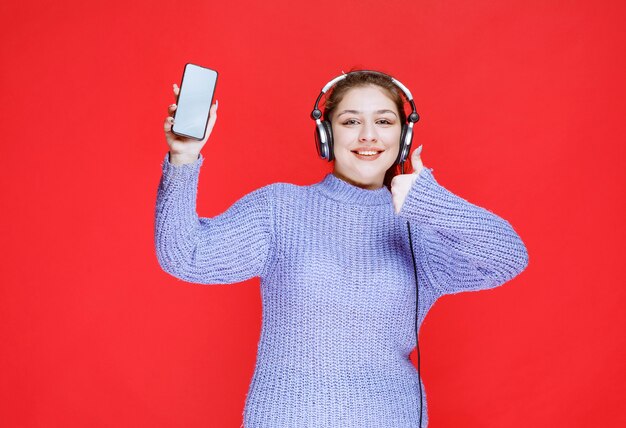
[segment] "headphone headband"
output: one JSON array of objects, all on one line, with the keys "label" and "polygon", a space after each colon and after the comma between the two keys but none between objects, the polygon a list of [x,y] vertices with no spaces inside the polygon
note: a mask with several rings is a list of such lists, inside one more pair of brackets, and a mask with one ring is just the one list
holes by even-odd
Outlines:
[{"label": "headphone headband", "polygon": [[316,100],[311,116],[315,120],[320,119],[322,115],[318,107],[322,97],[326,92],[340,81],[348,77],[348,75],[358,73],[372,73],[384,76],[390,78],[392,82],[403,92],[411,106],[412,112],[407,119],[410,122],[414,123],[419,120],[419,116],[417,113],[412,94],[405,85],[393,77],[382,72],[371,70],[357,70],[346,73],[344,73],[330,80],[322,89]]}]

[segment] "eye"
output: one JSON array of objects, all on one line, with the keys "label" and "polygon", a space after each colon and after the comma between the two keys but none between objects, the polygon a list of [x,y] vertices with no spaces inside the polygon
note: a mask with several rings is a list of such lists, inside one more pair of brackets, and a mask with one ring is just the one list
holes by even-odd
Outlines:
[{"label": "eye", "polygon": [[394,123],[388,119],[384,118],[383,118],[378,121],[378,123],[380,123],[386,125],[391,125]]},{"label": "eye", "polygon": [[341,124],[346,125],[354,125],[358,123],[359,122],[355,119],[348,119]]}]

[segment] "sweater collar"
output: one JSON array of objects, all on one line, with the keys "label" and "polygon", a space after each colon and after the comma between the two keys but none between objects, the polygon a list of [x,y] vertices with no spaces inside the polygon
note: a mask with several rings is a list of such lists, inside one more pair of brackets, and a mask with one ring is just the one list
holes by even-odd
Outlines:
[{"label": "sweater collar", "polygon": [[326,196],[334,200],[350,204],[367,205],[380,205],[387,204],[392,202],[391,193],[385,186],[374,190],[364,189],[347,182],[339,178],[332,173],[328,173],[323,180],[316,184],[315,187]]}]

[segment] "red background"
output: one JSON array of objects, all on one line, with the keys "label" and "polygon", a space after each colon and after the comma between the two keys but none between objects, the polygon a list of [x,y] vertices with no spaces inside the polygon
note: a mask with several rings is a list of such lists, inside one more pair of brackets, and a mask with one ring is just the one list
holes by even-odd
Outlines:
[{"label": "red background", "polygon": [[422,159],[446,188],[510,221],[528,247],[530,264],[522,274],[498,289],[443,297],[431,310],[420,333],[421,368],[428,395],[431,427],[624,427],[626,335],[624,257],[626,103],[624,5],[621,1],[484,0],[264,2],[150,1],[62,2],[21,0],[0,5],[2,60],[1,72],[2,166],[0,329],[0,425],[7,427],[240,427],[246,392],[253,372],[261,323],[259,278],[233,285],[199,285],[182,282],[161,271],[154,252],[153,226],[156,191],[167,146],[162,131],[173,82],[179,82],[184,63],[195,62],[218,70],[219,117],[212,136],[203,150],[206,160],[201,172],[197,212],[204,217],[216,216],[245,194],[269,182],[315,183],[331,168],[316,156],[309,113],[323,83],[355,66],[390,72],[412,90],[421,116],[413,146],[424,145]]}]

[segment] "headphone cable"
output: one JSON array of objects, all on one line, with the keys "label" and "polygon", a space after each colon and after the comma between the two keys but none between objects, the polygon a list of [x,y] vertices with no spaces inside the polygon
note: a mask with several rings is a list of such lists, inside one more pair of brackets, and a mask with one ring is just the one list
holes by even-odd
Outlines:
[{"label": "headphone cable", "polygon": [[[409,241],[411,252],[414,270],[415,279],[416,287],[416,304],[415,327],[416,340],[417,354],[418,378],[418,383],[420,395],[420,408],[419,427],[422,428],[422,411],[423,405],[422,398],[422,394],[420,362],[420,353],[418,333],[419,304],[419,296],[416,263],[413,247],[412,237],[411,233],[410,224],[407,220],[407,225],[409,236]],[[403,175],[404,173],[404,162],[401,162],[401,169]]]}]

